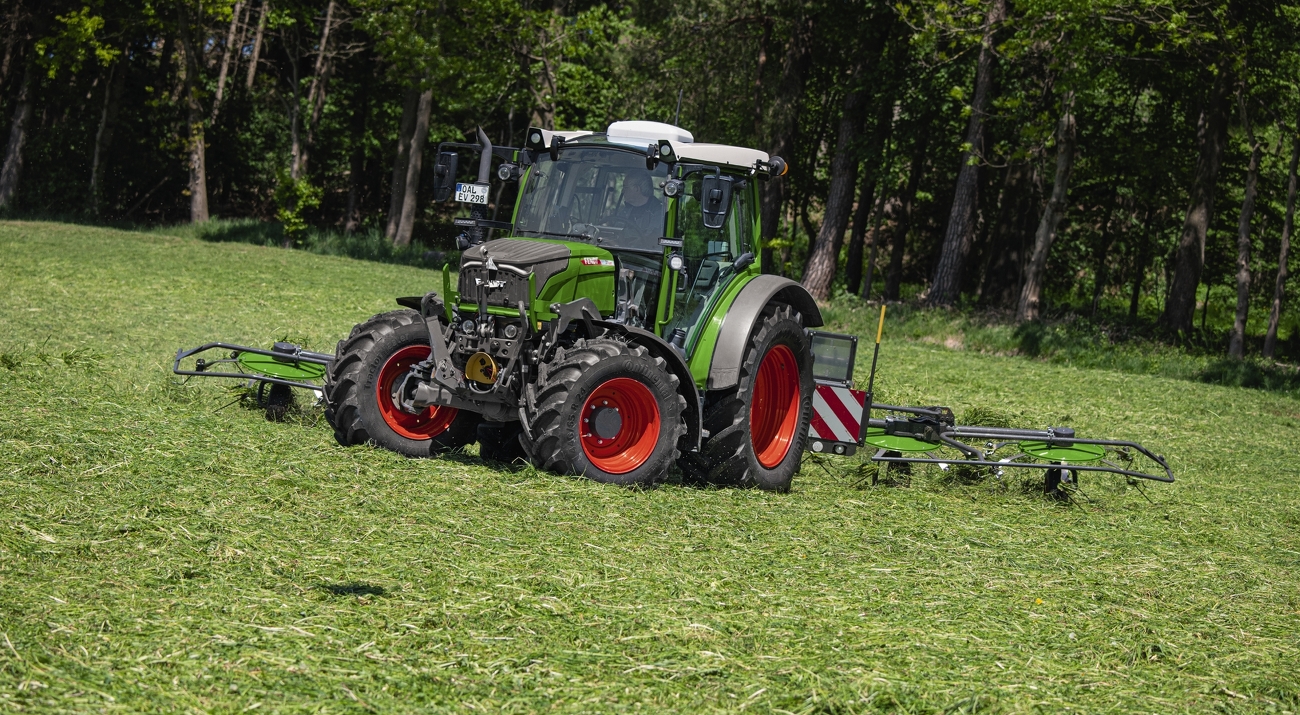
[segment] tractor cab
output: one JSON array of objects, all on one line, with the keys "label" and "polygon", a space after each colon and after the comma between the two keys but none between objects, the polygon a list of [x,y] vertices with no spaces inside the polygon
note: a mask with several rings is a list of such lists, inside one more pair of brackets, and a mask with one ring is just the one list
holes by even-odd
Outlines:
[{"label": "tractor cab", "polygon": [[608,319],[655,333],[675,344],[684,355],[692,356],[700,342],[704,317],[743,271],[757,272],[758,182],[784,169],[782,161],[757,150],[695,142],[689,131],[653,121],[614,122],[604,134],[530,129],[526,149],[520,153],[520,190],[510,233],[511,237],[584,243],[608,251],[614,263],[615,296]]}]

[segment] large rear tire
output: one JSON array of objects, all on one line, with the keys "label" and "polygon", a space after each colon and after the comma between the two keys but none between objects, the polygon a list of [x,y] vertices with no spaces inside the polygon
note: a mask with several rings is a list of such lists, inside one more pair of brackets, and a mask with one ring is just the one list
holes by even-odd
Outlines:
[{"label": "large rear tire", "polygon": [[536,385],[528,387],[525,410],[527,421],[522,442],[534,467],[564,474],[580,474],[599,482],[626,485],[651,485],[665,478],[678,455],[678,443],[685,431],[685,399],[678,391],[679,379],[668,371],[664,359],[652,356],[647,350],[615,339],[579,340],[573,347],[558,350],[553,360],[541,369]]},{"label": "large rear tire", "polygon": [[376,316],[354,328],[349,338],[339,342],[334,361],[327,375],[325,390],[328,405],[326,416],[334,430],[336,441],[343,446],[372,443],[409,457],[427,457],[472,443],[476,437],[476,428],[480,419],[477,414],[446,407],[428,408],[417,416],[400,411],[390,395],[393,385],[414,364],[429,357],[430,349],[427,329],[419,313],[409,310],[398,310]]},{"label": "large rear tire", "polygon": [[717,484],[752,486],[771,491],[787,491],[800,466],[812,411],[813,383],[810,347],[798,313],[787,306],[776,304],[766,309],[755,328],[741,366],[738,387],[706,401],[703,426],[709,433],[698,454],[688,454],[679,464],[689,477]]}]

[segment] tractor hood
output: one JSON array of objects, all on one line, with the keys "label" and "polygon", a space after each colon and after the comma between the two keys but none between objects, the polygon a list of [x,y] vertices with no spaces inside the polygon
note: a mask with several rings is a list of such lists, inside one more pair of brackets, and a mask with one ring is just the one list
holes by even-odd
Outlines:
[{"label": "tractor hood", "polygon": [[[537,239],[502,238],[467,249],[462,255],[459,274],[458,289],[463,303],[478,303],[481,295],[488,306],[516,308],[522,300],[527,306],[540,299],[544,307],[552,301],[568,302],[578,283],[593,280],[599,273],[608,275],[609,288],[600,288],[600,293],[609,292],[607,300],[596,299],[597,305],[612,301],[614,262],[610,253],[599,247],[574,242]],[[529,295],[529,274],[535,277],[535,294]]]}]

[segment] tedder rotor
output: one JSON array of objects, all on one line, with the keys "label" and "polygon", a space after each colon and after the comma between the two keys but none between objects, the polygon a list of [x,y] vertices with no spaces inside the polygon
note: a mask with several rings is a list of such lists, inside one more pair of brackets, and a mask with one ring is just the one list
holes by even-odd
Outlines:
[{"label": "tedder rotor", "polygon": [[[462,203],[459,266],[444,265],[432,292],[396,299],[401,308],[358,323],[330,356],[279,343],[273,352],[217,343],[178,353],[173,369],[179,374],[235,377],[319,391],[337,441],[343,446],[370,443],[416,458],[478,443],[481,457],[501,461],[527,460],[539,468],[619,484],[654,484],[676,466],[690,479],[787,491],[806,451],[845,455],[871,444],[876,460],[1023,467],[1046,464],[1047,477],[1082,470],[1109,471],[1138,478],[1173,479],[1124,467],[1126,455],[1151,453],[1135,444],[1084,440],[1061,428],[1041,432],[956,426],[948,409],[877,406],[851,382],[858,338],[813,330],[824,323],[817,304],[798,282],[760,272],[759,185],[786,174],[785,161],[754,149],[696,142],[688,130],[657,122],[613,122],[604,133],[528,130],[524,147],[494,147],[480,129],[477,144],[441,143],[435,158],[433,199]],[[183,370],[182,361],[210,348],[229,351],[237,372],[215,371],[211,361]],[[461,154],[478,154],[476,180],[458,181]],[[495,218],[514,205],[508,221]],[[873,409],[891,415],[872,420]]]}]

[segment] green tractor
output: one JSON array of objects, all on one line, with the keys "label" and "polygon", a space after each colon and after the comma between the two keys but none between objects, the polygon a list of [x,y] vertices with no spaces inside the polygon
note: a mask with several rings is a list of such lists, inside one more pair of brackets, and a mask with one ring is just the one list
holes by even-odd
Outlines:
[{"label": "green tractor", "polygon": [[[806,451],[848,456],[868,445],[880,470],[926,465],[1000,475],[1009,468],[1041,471],[1046,493],[1060,497],[1085,473],[1109,473],[1135,480],[1174,481],[1167,461],[1137,443],[1082,438],[1066,427],[1031,430],[957,424],[951,408],[880,405],[871,399],[885,311],[882,307],[867,391],[852,386],[857,337],[810,330],[824,324],[817,304],[798,282],[760,272],[759,187],[787,172],[784,160],[752,149],[696,142],[688,131],[660,122],[629,121],[612,123],[605,133],[528,130],[524,148],[494,147],[480,129],[477,144],[441,144],[435,162],[434,200],[467,203],[455,282],[444,264],[439,291],[396,299],[401,308],[358,323],[330,356],[280,342],[268,350],[216,342],[177,353],[172,369],[178,375],[247,379],[264,396],[268,417],[283,415],[294,387],[316,392],[339,445],[374,444],[410,457],[426,457],[478,443],[482,458],[504,462],[526,460],[538,468],[622,485],[650,485],[665,478],[675,464],[688,480],[787,491]],[[494,156],[499,209],[507,184],[517,189],[510,222],[487,218]],[[456,182],[460,151],[478,153],[477,182]],[[213,350],[230,351],[218,360],[199,357]]]},{"label": "green tractor", "polygon": [[[405,309],[373,316],[340,342],[324,383],[326,413],[340,445],[373,443],[408,456],[425,456],[479,442],[482,457],[503,461],[526,459],[538,468],[618,484],[650,484],[664,478],[675,463],[689,478],[785,491],[798,470],[812,413],[813,365],[809,328],[823,325],[817,305],[799,283],[759,271],[759,184],[784,174],[785,162],[758,150],[694,142],[690,133],[672,125],[640,121],[613,123],[605,133],[529,131],[524,149],[493,147],[481,132],[479,145],[442,144],[435,163],[435,200],[454,198],[472,207],[459,240],[463,251],[454,286],[447,266],[440,292],[397,300]],[[501,158],[496,174],[502,182],[519,182],[512,221],[487,220],[490,160]],[[455,183],[459,149],[479,152],[479,182]]]}]

